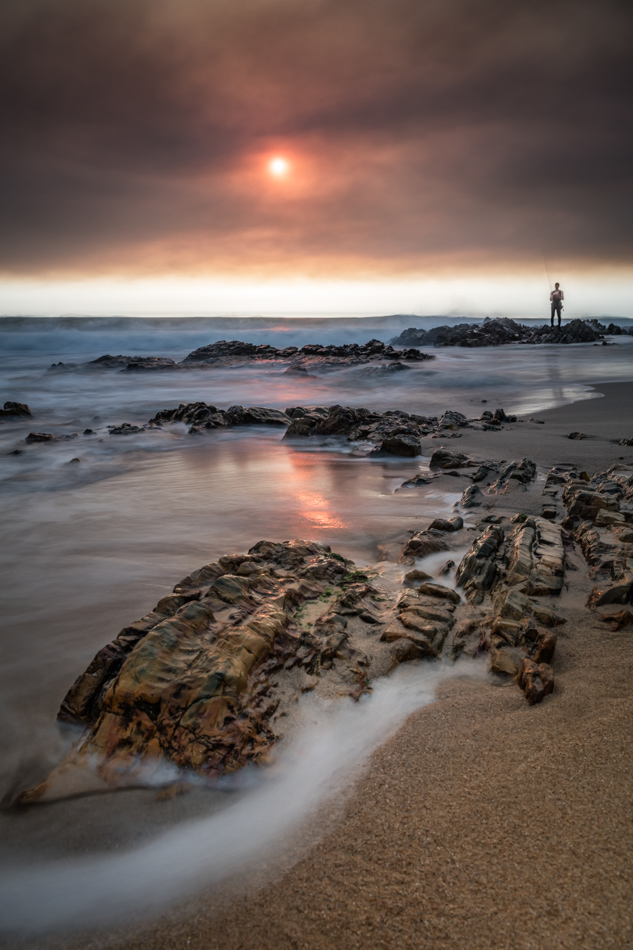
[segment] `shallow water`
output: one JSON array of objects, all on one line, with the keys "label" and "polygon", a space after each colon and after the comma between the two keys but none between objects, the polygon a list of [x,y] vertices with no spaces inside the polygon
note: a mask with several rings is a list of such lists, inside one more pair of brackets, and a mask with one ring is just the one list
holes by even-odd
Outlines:
[{"label": "shallow water", "polygon": [[[298,537],[321,540],[361,564],[381,560],[394,574],[401,536],[431,515],[449,514],[463,486],[459,478],[454,493],[439,493],[432,487],[395,491],[405,479],[427,466],[428,459],[371,460],[354,457],[343,441],[298,446],[282,441],[283,429],[241,429],[191,438],[182,425],[130,436],[109,436],[106,424],[147,421],[157,410],[200,399],[225,408],[233,404],[276,406],[336,403],[437,414],[448,408],[479,416],[483,403],[526,415],[589,395],[592,383],[633,379],[633,338],[611,347],[514,347],[485,350],[435,350],[436,359],[393,376],[379,377],[360,367],[304,380],[282,376],[278,366],[225,369],[191,374],[47,373],[49,363],[69,359],[65,351],[40,348],[5,356],[0,362],[0,398],[29,403],[36,418],[0,426],[2,621],[2,663],[0,667],[0,778],[3,792],[36,776],[59,755],[65,741],[53,721],[64,692],[93,656],[123,625],[147,612],[183,575],[225,553],[244,550],[262,538],[281,540]],[[189,817],[206,815],[225,804],[202,793],[158,805],[150,792],[138,791],[0,815],[0,834],[14,861],[133,845]],[[27,446],[22,441],[29,430],[80,435],[68,442]],[[122,340],[118,352],[130,353],[146,341]],[[104,351],[86,346],[80,358],[92,359]],[[88,426],[96,435],[81,435]]]}]

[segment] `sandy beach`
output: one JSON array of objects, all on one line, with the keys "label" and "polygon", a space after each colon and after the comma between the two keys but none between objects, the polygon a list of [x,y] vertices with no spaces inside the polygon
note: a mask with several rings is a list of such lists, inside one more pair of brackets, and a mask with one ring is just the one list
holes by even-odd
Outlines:
[{"label": "sandy beach", "polygon": [[[581,554],[575,551],[561,603],[576,621],[567,623],[558,636],[556,691],[541,704],[530,708],[512,682],[481,685],[456,681],[445,684],[436,702],[410,717],[399,733],[375,753],[347,799],[329,806],[321,829],[308,822],[305,838],[315,842],[302,853],[297,843],[290,859],[269,862],[239,882],[181,905],[136,933],[111,935],[104,945],[122,950],[241,948],[440,948],[625,948],[633,941],[631,729],[633,656],[630,626],[613,633],[583,608],[586,582]],[[633,384],[610,384],[596,387],[604,396],[538,414],[545,424],[524,422],[497,434],[465,432],[458,449],[490,458],[526,455],[545,465],[570,462],[593,472],[621,459],[633,463],[633,451],[611,441],[628,436],[633,412]],[[572,429],[594,436],[578,442],[565,438]]]}]

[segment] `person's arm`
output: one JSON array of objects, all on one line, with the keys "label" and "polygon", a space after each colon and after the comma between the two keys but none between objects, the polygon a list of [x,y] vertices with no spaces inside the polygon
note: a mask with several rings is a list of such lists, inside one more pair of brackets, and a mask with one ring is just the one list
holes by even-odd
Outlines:
[{"label": "person's arm", "polygon": [[554,293],[552,290],[550,293],[550,301],[553,301],[554,297]]},{"label": "person's arm", "polygon": [[565,299],[564,294],[564,293],[561,289],[560,293],[560,297],[561,301]]}]

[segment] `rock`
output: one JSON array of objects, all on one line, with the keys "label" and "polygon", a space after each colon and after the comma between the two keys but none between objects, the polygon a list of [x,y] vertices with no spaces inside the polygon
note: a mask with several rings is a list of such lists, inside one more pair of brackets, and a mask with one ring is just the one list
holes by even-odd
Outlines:
[{"label": "rock", "polygon": [[524,523],[517,526],[510,539],[510,546],[507,581],[509,585],[523,583],[528,594],[540,596],[550,594],[559,594],[562,588],[564,577],[564,550],[560,526],[554,525],[544,519],[528,518]]},{"label": "rock", "polygon": [[468,322],[451,326],[438,326],[429,331],[410,328],[392,340],[393,345],[428,346],[451,346],[474,347],[506,345],[514,343],[529,344],[565,344],[585,342],[595,342],[602,339],[608,328],[594,320],[573,320],[559,328],[553,328],[547,325],[536,328],[518,323],[508,318],[486,319],[481,323]]},{"label": "rock", "polygon": [[581,432],[575,431],[568,434],[568,439],[573,440],[582,440],[586,439],[591,438],[591,436]]},{"label": "rock", "polygon": [[[86,370],[107,369],[126,370],[163,370],[176,368],[177,364],[174,360],[166,357],[144,357],[119,355],[113,356],[107,354],[87,363],[81,364],[79,368]],[[65,364],[69,367],[74,364]]]},{"label": "rock", "polygon": [[317,378],[314,374],[310,374],[307,369],[307,368],[301,365],[291,365],[285,370],[282,375],[290,375],[295,377],[306,378]]},{"label": "rock", "polygon": [[279,410],[262,407],[253,407],[245,408],[241,406],[231,406],[226,413],[227,424],[231,426],[263,425],[286,426],[289,424],[289,420],[285,413]]},{"label": "rock", "polygon": [[184,369],[217,365],[235,365],[246,362],[257,361],[291,361],[291,366],[354,366],[382,360],[416,362],[432,359],[433,355],[420,353],[417,349],[394,350],[392,346],[376,340],[371,340],[364,344],[343,344],[335,345],[307,344],[300,349],[293,347],[277,348],[267,344],[258,345],[239,341],[226,341],[222,340],[199,348],[188,354],[178,366]]},{"label": "rock", "polygon": [[32,417],[32,413],[28,405],[12,401],[6,401],[4,404],[4,408],[0,410],[0,419],[13,420],[23,418],[28,418]]},{"label": "rock", "polygon": [[411,537],[405,546],[403,553],[403,557],[409,557],[422,558],[435,553],[449,550],[448,544],[445,538],[445,532],[426,529],[415,534]]},{"label": "rock", "polygon": [[413,477],[402,483],[401,488],[416,487],[429,484],[437,478],[437,475],[433,474],[421,473]]},{"label": "rock", "polygon": [[[619,440],[618,444],[622,446],[633,446],[633,438],[624,438],[620,440]],[[6,408],[6,403],[5,406]]]},{"label": "rock", "polygon": [[423,635],[425,635],[431,643],[438,629],[426,621],[426,618],[420,617],[418,613],[410,610],[408,611],[402,611],[399,615],[399,620],[402,625],[407,628]]},{"label": "rock", "polygon": [[594,587],[589,597],[588,602],[588,607],[597,607],[612,604],[622,604],[633,603],[633,577],[629,576],[624,576],[616,583],[610,586],[602,585],[598,585]]},{"label": "rock", "polygon": [[503,648],[496,648],[491,651],[491,655],[490,668],[492,672],[513,676],[517,674],[519,666],[515,657],[513,651],[507,649]]},{"label": "rock", "polygon": [[145,430],[145,426],[139,426],[127,423],[122,423],[124,424],[113,426],[108,426],[109,433],[112,435],[129,435],[136,434]]},{"label": "rock", "polygon": [[370,366],[358,371],[364,375],[381,376],[390,376],[394,374],[397,374],[403,371],[408,372],[411,368],[398,361],[394,361],[387,364],[383,364],[376,366]]},{"label": "rock", "polygon": [[558,636],[550,631],[539,631],[534,644],[533,660],[538,664],[544,663],[551,664],[555,651]]},{"label": "rock", "polygon": [[496,613],[503,618],[514,620],[520,620],[530,613],[531,607],[531,603],[528,597],[520,591],[512,587],[503,592],[497,599],[495,606]]},{"label": "rock", "polygon": [[626,626],[633,624],[633,613],[627,610],[623,610],[615,614],[612,614],[599,617],[598,619],[603,622],[609,623],[612,632],[616,632]]},{"label": "rock", "polygon": [[480,464],[475,462],[462,453],[452,452],[442,447],[434,451],[431,458],[430,463],[430,468],[450,468],[471,467]]},{"label": "rock", "polygon": [[451,430],[467,427],[469,426],[469,421],[463,414],[452,410],[447,410],[441,417],[437,425],[438,430],[448,429]]},{"label": "rock", "polygon": [[429,530],[450,532],[455,532],[461,530],[463,527],[464,522],[462,516],[456,516],[451,519],[434,519],[434,520],[429,527]]},{"label": "rock", "polygon": [[537,471],[536,464],[531,460],[526,457],[521,460],[512,462],[501,470],[498,480],[490,486],[490,492],[505,492],[512,481],[518,482],[521,484],[527,484],[533,480],[536,476]]},{"label": "rock", "polygon": [[499,569],[496,562],[496,556],[504,539],[504,533],[502,529],[496,526],[489,526],[473,544],[458,566],[456,577],[457,584],[463,587],[467,595],[471,596],[478,592],[483,592],[491,589],[498,575]]},{"label": "rock", "polygon": [[[315,626],[315,635],[298,632],[293,619],[299,605],[324,596],[334,577],[347,576],[350,563],[332,553],[326,545],[302,541],[278,543],[261,541],[242,557],[241,564],[258,564],[260,572],[247,578],[223,572],[221,564],[210,564],[184,579],[145,618],[123,629],[117,638],[103,648],[70,690],[60,708],[60,718],[84,725],[88,731],[44,783],[19,797],[21,804],[73,793],[69,777],[84,769],[83,791],[137,784],[142,771],[166,761],[208,777],[232,770],[262,757],[276,737],[270,723],[278,702],[264,699],[270,690],[265,671],[300,664],[308,670],[321,659],[331,664],[341,652],[348,654],[346,620],[333,612]],[[239,556],[223,558],[224,566],[235,569]],[[326,560],[332,563],[332,571],[321,568]]]},{"label": "rock", "polygon": [[542,701],[554,688],[554,672],[548,664],[542,663],[538,664],[532,660],[524,657],[519,671],[518,682],[525,694],[529,704],[533,705]]},{"label": "rock", "polygon": [[564,619],[552,609],[539,604],[533,604],[532,607],[533,614],[537,621],[548,627],[554,627],[566,623],[565,617]]},{"label": "rock", "polygon": [[494,472],[499,472],[499,464],[494,462],[484,462],[479,467],[475,473],[471,477],[473,482],[476,483],[482,481]]},{"label": "rock", "polygon": [[484,502],[484,497],[482,491],[474,484],[468,487],[463,493],[460,502],[461,507],[465,508],[480,507]]},{"label": "rock", "polygon": [[425,646],[423,642],[414,642],[409,639],[402,639],[395,643],[391,650],[392,666],[396,666],[404,662],[409,662],[415,660],[423,659],[434,656],[431,646]]},{"label": "rock", "polygon": [[429,582],[424,582],[418,589],[418,594],[449,601],[449,603],[458,604],[462,601],[459,593],[455,590],[441,585]]},{"label": "rock", "polygon": [[394,435],[383,440],[379,448],[373,452],[377,452],[404,457],[414,457],[421,454],[420,438],[404,433],[406,434]]},{"label": "rock", "polygon": [[418,584],[427,580],[432,580],[432,575],[422,570],[415,569],[404,574],[403,583],[406,586],[414,587]]},{"label": "rock", "polygon": [[24,441],[29,444],[51,442],[57,441],[57,438],[52,433],[32,432],[27,435]]}]

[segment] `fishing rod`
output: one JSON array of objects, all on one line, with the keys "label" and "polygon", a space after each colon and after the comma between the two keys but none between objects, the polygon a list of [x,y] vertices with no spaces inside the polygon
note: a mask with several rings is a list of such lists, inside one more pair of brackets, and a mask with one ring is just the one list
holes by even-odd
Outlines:
[{"label": "fishing rod", "polygon": [[541,246],[541,251],[546,272],[548,283],[548,288],[551,292],[552,288],[552,284],[546,259],[544,251]]}]

